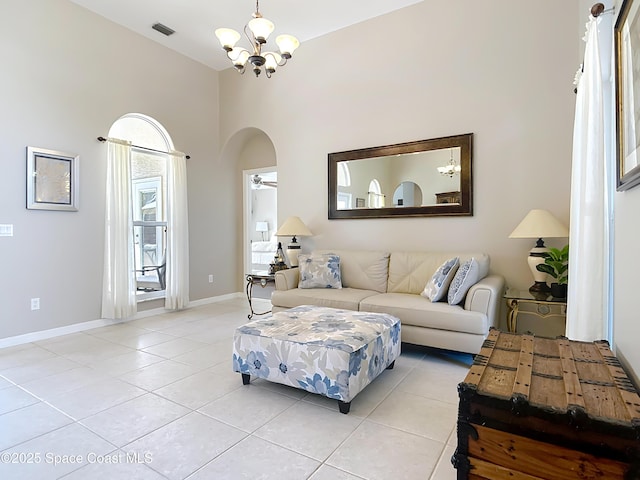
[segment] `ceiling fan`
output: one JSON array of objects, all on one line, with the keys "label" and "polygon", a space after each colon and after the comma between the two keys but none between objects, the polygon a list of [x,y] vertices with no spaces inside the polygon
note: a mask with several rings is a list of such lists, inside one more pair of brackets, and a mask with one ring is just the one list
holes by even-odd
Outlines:
[{"label": "ceiling fan", "polygon": [[272,181],[263,179],[260,175],[256,174],[254,174],[251,178],[251,182],[253,187],[255,188],[268,187],[277,188],[277,181]]}]

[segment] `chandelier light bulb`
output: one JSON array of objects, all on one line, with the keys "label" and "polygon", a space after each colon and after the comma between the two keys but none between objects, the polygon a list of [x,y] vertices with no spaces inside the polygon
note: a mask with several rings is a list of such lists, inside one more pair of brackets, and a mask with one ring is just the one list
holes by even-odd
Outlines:
[{"label": "chandelier light bulb", "polygon": [[265,64],[265,68],[270,74],[275,72],[280,63],[282,59],[281,55],[277,53],[273,52],[265,52],[264,56],[266,60]]},{"label": "chandelier light bulb", "polygon": [[232,29],[226,28],[220,28],[215,30],[215,34],[224,49],[228,52],[232,50],[241,37],[240,33]]},{"label": "chandelier light bulb", "polygon": [[257,43],[262,44],[266,43],[269,36],[273,31],[275,29],[275,25],[270,21],[261,17],[252,19],[253,20],[249,21],[248,26],[252,33]]},{"label": "chandelier light bulb", "polygon": [[234,47],[227,55],[232,62],[235,68],[239,70],[243,70],[250,56],[250,52],[243,48],[239,47]]},{"label": "chandelier light bulb", "polygon": [[293,52],[299,47],[300,43],[294,36],[283,34],[276,37],[276,44],[278,45],[281,55],[285,58],[291,58]]}]

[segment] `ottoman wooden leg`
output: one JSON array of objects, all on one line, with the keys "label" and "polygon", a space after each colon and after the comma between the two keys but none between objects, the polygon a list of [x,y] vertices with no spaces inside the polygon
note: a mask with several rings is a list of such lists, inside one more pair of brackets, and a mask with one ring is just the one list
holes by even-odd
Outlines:
[{"label": "ottoman wooden leg", "polygon": [[243,385],[249,385],[250,381],[250,375],[248,374],[243,373],[241,374],[242,378]]},{"label": "ottoman wooden leg", "polygon": [[348,414],[350,410],[350,402],[344,402],[339,400],[338,399],[339,409],[342,414]]},{"label": "ottoman wooden leg", "polygon": [[394,368],[395,362],[395,360],[386,368],[390,370]]}]

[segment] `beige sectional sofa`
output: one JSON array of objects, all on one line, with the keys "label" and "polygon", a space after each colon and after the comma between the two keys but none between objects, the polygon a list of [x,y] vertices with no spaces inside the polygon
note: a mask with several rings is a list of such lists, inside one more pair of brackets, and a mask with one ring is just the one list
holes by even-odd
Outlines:
[{"label": "beige sectional sofa", "polygon": [[[401,319],[401,333],[403,342],[475,354],[479,352],[482,344],[491,326],[497,326],[504,286],[504,277],[489,273],[489,258],[486,254],[460,253],[396,252],[333,250],[321,250],[313,253],[323,254],[332,253],[340,256],[340,269],[342,288],[298,288],[299,269],[295,268],[276,272],[275,287],[271,300],[274,312],[284,310],[301,305],[314,305],[361,311],[389,313]],[[472,257],[478,262],[481,279],[470,288],[463,302],[458,305],[449,305],[446,300],[434,303],[420,294],[433,274],[446,260],[457,256],[462,262]]]}]

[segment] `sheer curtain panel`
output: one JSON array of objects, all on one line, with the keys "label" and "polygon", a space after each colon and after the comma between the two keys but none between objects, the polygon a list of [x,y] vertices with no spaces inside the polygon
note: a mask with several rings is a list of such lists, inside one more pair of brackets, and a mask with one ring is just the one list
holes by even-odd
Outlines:
[{"label": "sheer curtain panel", "polygon": [[132,316],[137,312],[136,297],[136,283],[134,267],[133,232],[133,219],[131,203],[131,177],[130,168],[131,146],[130,142],[108,138],[105,226],[105,245],[102,308],[102,318],[115,319],[122,319]]},{"label": "sheer curtain panel", "polygon": [[187,307],[189,303],[189,247],[186,160],[183,153],[174,151],[169,154],[167,168],[167,258],[165,304],[165,308],[172,310],[179,310]]},{"label": "sheer curtain panel", "polygon": [[609,276],[608,253],[609,244],[608,213],[609,209],[607,180],[608,170],[605,153],[605,132],[603,90],[599,46],[599,20],[591,16],[587,25],[584,70],[577,87],[577,92],[574,131],[571,188],[570,247],[566,336],[572,340],[591,341],[608,338],[608,288]]}]

